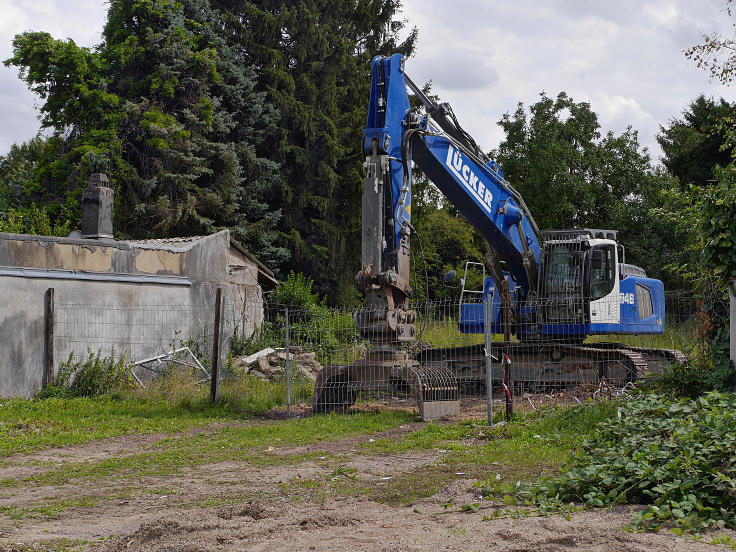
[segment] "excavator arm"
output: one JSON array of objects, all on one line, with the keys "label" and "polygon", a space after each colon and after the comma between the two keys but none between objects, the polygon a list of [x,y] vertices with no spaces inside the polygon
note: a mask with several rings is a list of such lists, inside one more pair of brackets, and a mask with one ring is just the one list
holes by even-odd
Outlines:
[{"label": "excavator arm", "polygon": [[[368,117],[363,142],[367,171],[362,202],[362,267],[357,279],[366,294],[370,315],[359,316],[359,325],[365,336],[374,340],[379,336],[395,341],[413,340],[413,312],[408,308],[411,289],[409,282],[410,237],[413,229],[411,224],[412,166],[417,165],[483,236],[488,244],[490,271],[499,287],[504,272],[511,275],[522,298],[535,292],[542,248],[541,235],[522,198],[504,178],[498,166],[484,154],[473,139],[462,129],[448,104],[437,104],[427,97],[404,72],[404,58],[400,53],[389,57],[376,57],[372,63],[372,78]],[[408,90],[414,94],[423,108],[411,109]]]}]

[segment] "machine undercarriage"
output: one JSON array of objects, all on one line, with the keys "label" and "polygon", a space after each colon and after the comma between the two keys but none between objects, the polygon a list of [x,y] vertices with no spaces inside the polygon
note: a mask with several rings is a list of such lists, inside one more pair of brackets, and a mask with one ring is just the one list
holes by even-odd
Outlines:
[{"label": "machine undercarriage", "polygon": [[[426,418],[452,415],[452,402],[462,397],[480,396],[485,393],[487,360],[483,343],[458,347],[431,348],[419,349],[416,353],[380,351],[368,354],[364,359],[349,365],[326,366],[316,384],[314,406],[314,412],[342,411],[353,405],[359,394],[380,390],[394,394],[411,393],[416,399],[421,415]],[[508,343],[498,342],[491,349],[491,373],[494,386],[502,387],[503,378],[501,358],[505,353],[510,360],[514,391],[536,393],[578,386],[598,386],[602,383],[612,387],[623,387],[628,383],[637,381],[647,374],[658,374],[669,363],[686,361],[685,355],[678,350],[639,347],[609,342],[577,345],[573,344],[541,342],[523,343]],[[428,402],[436,403],[425,407]]]}]

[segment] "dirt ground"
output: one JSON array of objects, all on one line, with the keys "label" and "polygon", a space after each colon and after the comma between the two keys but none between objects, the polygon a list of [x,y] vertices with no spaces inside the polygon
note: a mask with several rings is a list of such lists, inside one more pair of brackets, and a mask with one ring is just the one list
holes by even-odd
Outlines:
[{"label": "dirt ground", "polygon": [[[275,450],[284,456],[310,454],[307,461],[262,467],[243,462],[227,462],[201,466],[176,476],[128,478],[124,481],[77,480],[61,486],[0,487],[0,508],[31,508],[50,500],[67,505],[54,516],[18,516],[0,521],[0,552],[53,549],[62,544],[88,542],[83,548],[108,552],[123,551],[350,551],[552,551],[575,550],[600,551],[711,551],[720,549],[703,541],[683,540],[666,531],[656,534],[634,534],[622,529],[632,519],[629,507],[574,513],[568,520],[564,516],[490,519],[495,507],[482,498],[473,480],[461,472],[437,493],[407,505],[390,506],[360,494],[339,496],[322,493],[324,486],[340,483],[343,472],[366,488],[379,489],[407,472],[433,477],[429,468],[447,451],[427,450],[390,455],[363,455],[356,448],[369,439],[401,436],[422,425],[408,424],[396,429],[367,436]],[[147,435],[102,440],[78,446],[12,457],[0,467],[0,480],[31,475],[58,461],[101,458],[131,454],[144,450],[163,437]],[[461,504],[479,503],[478,512],[461,512]]]}]

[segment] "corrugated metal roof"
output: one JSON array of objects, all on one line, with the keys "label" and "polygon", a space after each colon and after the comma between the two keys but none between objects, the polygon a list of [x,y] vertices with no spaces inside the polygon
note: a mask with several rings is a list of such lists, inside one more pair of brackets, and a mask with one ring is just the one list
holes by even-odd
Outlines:
[{"label": "corrugated metal roof", "polygon": [[123,242],[133,245],[141,245],[164,246],[171,245],[173,246],[191,243],[202,239],[207,236],[193,236],[189,237],[177,237],[153,239],[131,240],[123,240]]}]

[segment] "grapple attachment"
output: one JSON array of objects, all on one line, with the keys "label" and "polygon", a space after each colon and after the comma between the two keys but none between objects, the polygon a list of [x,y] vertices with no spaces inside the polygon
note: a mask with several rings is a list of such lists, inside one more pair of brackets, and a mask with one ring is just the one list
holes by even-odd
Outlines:
[{"label": "grapple attachment", "polygon": [[411,368],[412,374],[413,389],[420,415],[423,420],[429,420],[459,415],[460,407],[458,392],[458,382],[456,376],[446,364],[432,364]]},{"label": "grapple attachment", "polygon": [[360,393],[383,392],[397,394],[410,392],[416,400],[418,409],[423,420],[459,415],[458,383],[455,375],[445,364],[435,363],[422,367],[412,358],[405,354],[398,353],[391,358],[369,354],[364,358],[351,365],[335,365],[325,367],[316,382],[313,406],[313,413],[343,412],[353,406]]}]

